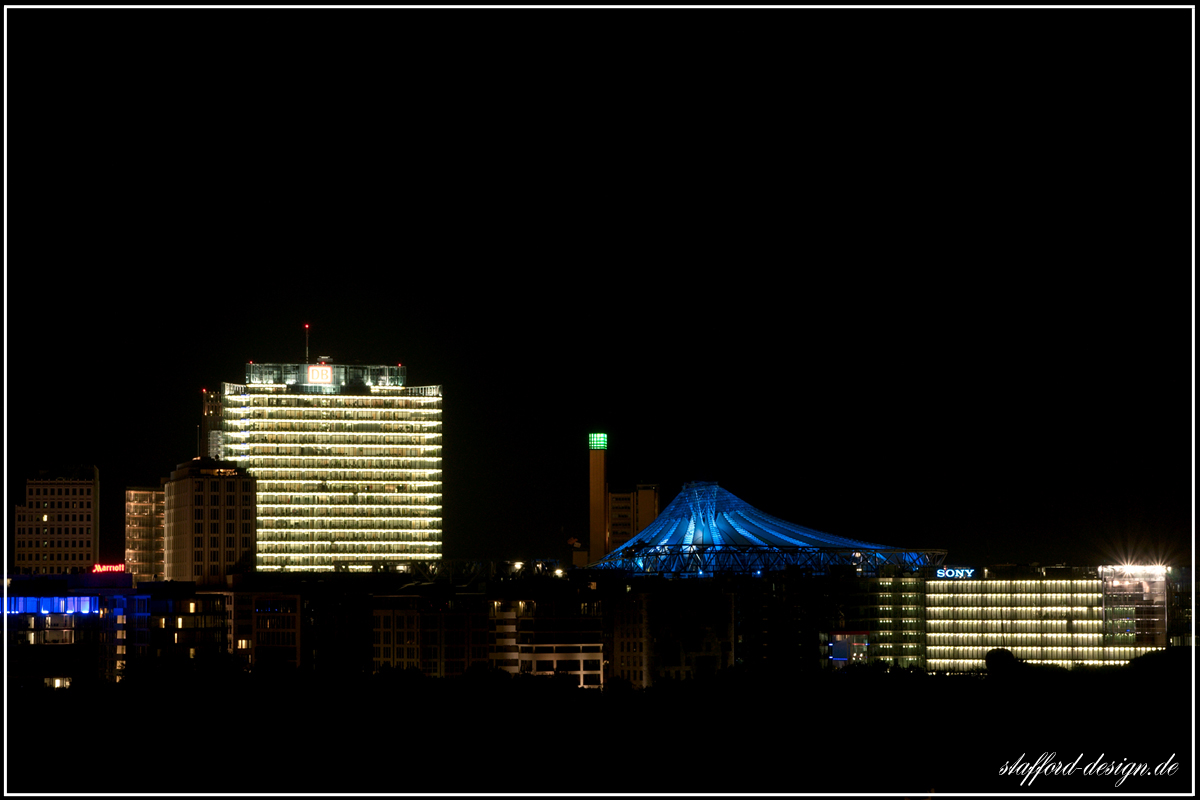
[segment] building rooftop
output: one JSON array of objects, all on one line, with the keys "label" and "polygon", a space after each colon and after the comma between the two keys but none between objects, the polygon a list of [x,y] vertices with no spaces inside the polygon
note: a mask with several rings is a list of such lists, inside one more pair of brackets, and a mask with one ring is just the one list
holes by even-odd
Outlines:
[{"label": "building rooftop", "polygon": [[333,392],[370,387],[404,387],[406,379],[406,368],[401,365],[359,365],[337,364],[322,361],[314,364],[261,364],[250,362],[245,365],[245,382],[246,386],[263,385],[280,385],[300,387],[308,387],[325,392]]},{"label": "building rooftop", "polygon": [[685,483],[682,491],[646,529],[590,567],[623,569],[642,574],[655,573],[702,576],[722,572],[758,573],[791,565],[808,566],[821,570],[831,564],[854,564],[871,573],[879,565],[890,564],[913,569],[942,563],[946,550],[909,550],[825,533],[779,519],[757,509],[712,482]]}]

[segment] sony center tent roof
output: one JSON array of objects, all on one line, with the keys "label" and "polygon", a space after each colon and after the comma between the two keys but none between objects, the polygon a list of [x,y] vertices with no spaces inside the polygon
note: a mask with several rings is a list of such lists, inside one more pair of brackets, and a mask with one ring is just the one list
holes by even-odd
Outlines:
[{"label": "sony center tent roof", "polygon": [[590,567],[601,569],[623,569],[638,574],[664,574],[699,577],[721,573],[759,574],[791,565],[810,567],[818,574],[835,564],[852,565],[866,574],[874,574],[879,566],[891,564],[910,570],[940,564],[947,553],[943,550],[911,550],[832,535],[794,524],[764,513],[711,482],[686,483],[680,493],[646,529]]}]

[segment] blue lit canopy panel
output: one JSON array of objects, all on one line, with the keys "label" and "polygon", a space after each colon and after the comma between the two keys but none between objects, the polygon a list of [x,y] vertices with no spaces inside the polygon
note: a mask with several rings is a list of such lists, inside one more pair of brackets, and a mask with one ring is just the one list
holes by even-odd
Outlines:
[{"label": "blue lit canopy panel", "polygon": [[718,573],[759,574],[793,565],[812,568],[816,572],[825,572],[830,565],[851,565],[866,573],[874,573],[881,566],[889,564],[912,570],[941,563],[946,554],[944,550],[909,550],[820,532],[767,515],[711,482],[685,483],[682,491],[650,525],[619,548],[593,564],[591,568],[628,570],[636,574],[664,574],[701,577]]},{"label": "blue lit canopy panel", "polygon": [[42,597],[7,595],[5,609],[7,614],[95,614],[99,612],[99,597],[89,596]]}]

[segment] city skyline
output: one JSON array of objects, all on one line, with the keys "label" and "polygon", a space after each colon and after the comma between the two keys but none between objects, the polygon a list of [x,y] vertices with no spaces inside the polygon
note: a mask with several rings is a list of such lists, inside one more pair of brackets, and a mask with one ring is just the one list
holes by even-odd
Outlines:
[{"label": "city skyline", "polygon": [[[445,394],[446,558],[555,557],[586,530],[587,433],[609,434],[609,478],[613,491],[642,482],[662,485],[664,508],[687,481],[712,480],[774,516],[828,533],[903,546],[946,548],[949,563],[1056,562],[1117,563],[1122,557],[1187,559],[1187,427],[1157,410],[1171,403],[1153,390],[1140,400],[1132,389],[1108,388],[1113,398],[1088,397],[1099,388],[1085,374],[1102,356],[1088,351],[1059,376],[1051,357],[1032,357],[987,377],[985,367],[948,376],[938,374],[940,358],[921,357],[909,368],[875,355],[855,370],[838,361],[858,359],[854,351],[810,352],[799,366],[755,337],[714,338],[680,356],[666,353],[640,361],[635,338],[597,335],[561,342],[542,340],[532,325],[498,330],[476,342],[473,327],[435,335],[316,310],[308,317],[279,311],[217,349],[199,337],[196,351],[179,353],[171,341],[146,361],[161,364],[128,438],[107,424],[129,400],[121,392],[81,408],[69,394],[48,395],[40,404],[10,397],[9,493],[25,479],[21,465],[84,461],[99,465],[102,497],[119,497],[127,486],[151,485],[195,453],[202,391],[238,379],[246,361],[303,361],[304,322],[310,322],[312,359],[405,364],[411,385],[443,385]],[[121,552],[120,502],[105,502],[101,554],[107,561]],[[71,361],[82,375],[110,370],[105,346]],[[1011,381],[1018,370],[1040,386],[1036,402]],[[1123,359],[1131,383],[1159,368]],[[213,329],[230,329],[235,322],[216,319]],[[991,390],[997,396],[962,399]],[[16,409],[24,424],[12,426]]]},{"label": "city skyline", "polygon": [[[1039,14],[1019,69],[1010,69],[1008,40],[979,36],[977,12],[958,15],[973,52],[915,24],[924,52],[981,64],[960,92],[933,88],[915,104],[908,85],[884,83],[874,115],[913,122],[893,151],[866,127],[834,135],[848,157],[835,163],[796,143],[783,120],[760,122],[770,141],[720,149],[723,134],[746,143],[736,114],[665,154],[635,138],[585,157],[563,137],[533,147],[514,130],[486,147],[440,89],[470,77],[458,72],[413,89],[413,108],[440,109],[460,124],[439,132],[413,125],[349,149],[327,173],[297,168],[344,132],[337,115],[293,125],[241,97],[230,102],[271,144],[248,148],[195,123],[195,104],[214,83],[202,48],[173,75],[145,72],[145,62],[180,63],[175,46],[148,35],[111,49],[163,104],[151,110],[138,89],[113,90],[81,55],[95,47],[92,30],[24,10],[14,57],[43,65],[33,85],[50,87],[22,130],[22,159],[13,161],[6,304],[7,501],[11,510],[26,470],[66,462],[100,466],[103,556],[122,552],[118,496],[128,486],[151,485],[196,454],[201,392],[241,378],[246,361],[303,362],[307,322],[311,359],[406,365],[410,384],[444,386],[446,557],[548,557],[587,530],[587,433],[608,433],[611,487],[659,483],[664,508],[687,481],[711,480],[768,514],[834,535],[948,550],[953,564],[1192,559],[1192,277],[1187,159],[1187,9],[1139,16],[1156,44],[1135,61],[1113,58],[1105,35],[1078,37],[1080,20],[1123,37],[1129,29],[1098,13]],[[753,104],[775,109],[795,67],[784,59],[747,73]],[[487,45],[493,33],[477,15],[466,29],[428,18],[430,41],[452,35]],[[101,120],[96,148],[78,148],[71,136],[75,117]],[[917,85],[942,86],[945,61],[911,63]],[[230,43],[250,73],[265,66],[261,52],[231,31]],[[919,121],[945,118],[988,137],[926,133]],[[546,119],[543,94],[529,92],[509,114]],[[291,108],[311,108],[310,83],[298,80],[285,96]],[[508,90],[496,85],[470,96],[485,109]],[[785,34],[754,25],[783,54],[794,46]],[[860,34],[891,40],[877,14]],[[1071,81],[1070,102],[1061,102],[1050,75]],[[393,130],[348,111],[364,130]],[[838,86],[821,86],[829,103],[843,102]],[[527,160],[497,159],[509,144]],[[578,128],[593,126],[585,103]]]}]

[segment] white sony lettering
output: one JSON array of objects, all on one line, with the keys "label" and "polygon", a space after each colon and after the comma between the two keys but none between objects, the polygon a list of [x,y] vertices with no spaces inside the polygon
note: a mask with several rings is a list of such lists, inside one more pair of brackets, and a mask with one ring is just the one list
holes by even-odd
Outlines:
[{"label": "white sony lettering", "polygon": [[955,569],[947,568],[938,568],[935,575],[939,578],[973,578],[974,569],[965,569],[959,568]]}]

